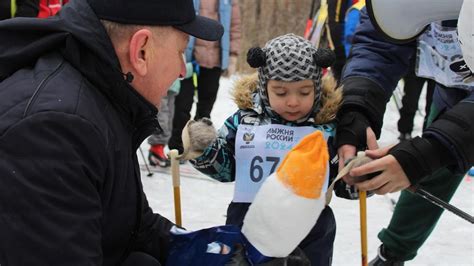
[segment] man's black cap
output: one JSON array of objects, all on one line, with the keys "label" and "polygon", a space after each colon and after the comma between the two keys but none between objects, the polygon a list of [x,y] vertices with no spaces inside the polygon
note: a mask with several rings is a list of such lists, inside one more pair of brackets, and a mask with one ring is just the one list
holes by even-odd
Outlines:
[{"label": "man's black cap", "polygon": [[193,36],[204,40],[213,41],[219,40],[223,33],[223,26],[217,21],[201,16],[197,16],[193,4],[193,0],[88,0],[91,7],[99,18],[124,24],[149,25],[172,26],[180,30]]}]

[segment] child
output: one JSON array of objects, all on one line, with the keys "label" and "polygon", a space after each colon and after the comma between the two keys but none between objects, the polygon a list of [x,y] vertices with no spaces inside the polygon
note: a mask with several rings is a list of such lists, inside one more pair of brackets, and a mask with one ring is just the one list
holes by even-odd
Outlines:
[{"label": "child", "polygon": [[[253,75],[238,82],[234,94],[239,110],[225,121],[224,126],[219,130],[217,138],[206,148],[200,156],[191,161],[198,170],[221,182],[236,182],[233,200],[228,207],[226,224],[242,226],[243,220],[250,204],[265,178],[275,171],[286,153],[304,136],[317,130],[322,131],[329,147],[329,176],[335,177],[337,169],[336,151],[332,144],[335,126],[333,122],[341,99],[341,91],[321,84],[321,69],[333,64],[334,58],[332,51],[315,48],[309,41],[293,34],[287,34],[276,38],[268,42],[263,49],[257,48],[250,49],[246,59],[252,67],[258,68],[258,77]],[[331,265],[333,243],[335,235],[335,219],[330,207],[326,206],[319,218],[317,223],[309,234],[299,245],[313,265]]]}]

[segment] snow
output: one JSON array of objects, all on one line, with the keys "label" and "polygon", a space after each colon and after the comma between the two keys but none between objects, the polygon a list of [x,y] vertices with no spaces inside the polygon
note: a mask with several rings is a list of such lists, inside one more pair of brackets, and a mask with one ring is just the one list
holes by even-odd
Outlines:
[{"label": "snow", "polygon": [[[415,259],[406,263],[406,265],[474,265],[474,232],[472,224],[447,211],[445,211],[431,235],[419,251]],[[227,205],[233,196],[233,183],[220,183],[209,178],[203,176],[199,178],[181,177],[181,198],[183,226],[190,231],[224,224]],[[351,201],[333,197],[330,205],[335,213],[337,225],[336,239],[334,244],[333,265],[360,265],[360,242],[359,209],[358,201]],[[147,177],[147,172],[142,170],[142,179],[149,203],[153,210],[174,221],[173,189],[171,177],[166,174],[156,173],[151,177]],[[391,199],[397,199],[399,193],[386,196],[376,196],[367,199],[368,246],[368,256],[369,260],[376,256],[377,248],[380,243],[377,237],[378,232],[388,225],[392,212]],[[237,110],[231,98],[229,92],[236,77],[232,79],[222,78],[220,84],[220,90],[211,117],[216,127],[220,127],[227,117]],[[474,182],[470,177],[466,176],[451,201],[453,205],[470,214],[474,214]],[[396,143],[398,135],[396,124],[400,116],[392,98],[387,107],[387,111],[384,120],[384,126],[379,145],[384,146]],[[420,135],[423,118],[418,111],[415,120],[415,127],[413,136]],[[420,98],[419,110],[424,113],[424,101],[425,89]],[[146,156],[148,148],[146,141],[141,146]],[[142,156],[137,153],[142,163]]]}]

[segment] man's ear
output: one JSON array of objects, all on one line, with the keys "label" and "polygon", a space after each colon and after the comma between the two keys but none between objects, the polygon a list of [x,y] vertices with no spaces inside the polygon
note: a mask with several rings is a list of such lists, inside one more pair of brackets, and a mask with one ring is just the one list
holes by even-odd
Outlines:
[{"label": "man's ear", "polygon": [[129,48],[129,57],[130,63],[133,68],[133,72],[141,76],[147,75],[148,62],[151,51],[151,42],[152,32],[147,29],[141,29],[133,34],[129,42],[130,43]]}]

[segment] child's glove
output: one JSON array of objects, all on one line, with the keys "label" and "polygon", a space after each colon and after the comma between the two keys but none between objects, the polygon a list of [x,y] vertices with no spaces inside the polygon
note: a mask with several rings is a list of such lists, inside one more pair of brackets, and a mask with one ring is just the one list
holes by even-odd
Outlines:
[{"label": "child's glove", "polygon": [[297,247],[291,254],[284,258],[277,258],[265,263],[261,264],[261,266],[283,266],[287,265],[294,266],[309,266],[312,264],[311,263],[304,252],[301,248]]},{"label": "child's glove", "polygon": [[[335,182],[334,189],[335,194],[337,197],[352,200],[358,200],[359,198],[359,192],[357,188],[353,185],[349,185],[346,183],[341,179]],[[370,197],[374,195],[374,191],[367,191],[367,197]]]},{"label": "child's glove", "polygon": [[213,125],[211,120],[207,118],[203,118],[197,121],[191,120],[187,123],[182,132],[183,152],[178,159],[188,160],[196,158],[202,155],[202,154],[207,147],[214,142],[217,137],[217,132]]},{"label": "child's glove", "polygon": [[234,253],[234,255],[229,262],[226,263],[225,266],[248,266],[252,265],[267,266],[310,266],[311,263],[302,249],[298,247],[291,253],[287,257],[281,258],[273,258],[266,262],[262,263],[249,263],[249,259],[245,249],[240,246]]}]

